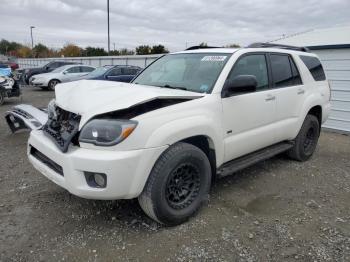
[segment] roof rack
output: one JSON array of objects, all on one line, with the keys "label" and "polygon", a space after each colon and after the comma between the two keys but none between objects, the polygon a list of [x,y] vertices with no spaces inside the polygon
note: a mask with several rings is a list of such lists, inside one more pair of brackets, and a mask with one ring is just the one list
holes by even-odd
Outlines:
[{"label": "roof rack", "polygon": [[190,50],[203,49],[214,48],[218,48],[220,47],[208,46],[192,46],[184,50]]},{"label": "roof rack", "polygon": [[273,43],[269,43],[257,42],[258,43],[254,43],[247,46],[249,48],[274,48],[285,49],[299,51],[305,52],[309,52],[309,49],[306,47],[302,47],[286,45]]}]

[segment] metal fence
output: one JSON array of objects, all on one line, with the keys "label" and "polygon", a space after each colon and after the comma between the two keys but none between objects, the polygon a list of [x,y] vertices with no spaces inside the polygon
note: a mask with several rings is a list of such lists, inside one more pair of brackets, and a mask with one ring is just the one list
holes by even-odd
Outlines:
[{"label": "metal fence", "polygon": [[39,67],[44,65],[51,61],[67,61],[74,62],[97,67],[107,65],[132,65],[141,67],[145,67],[151,63],[161,55],[133,55],[131,56],[110,56],[88,57],[76,57],[54,58],[32,58],[18,59],[17,63],[18,62],[20,69],[35,67]]}]

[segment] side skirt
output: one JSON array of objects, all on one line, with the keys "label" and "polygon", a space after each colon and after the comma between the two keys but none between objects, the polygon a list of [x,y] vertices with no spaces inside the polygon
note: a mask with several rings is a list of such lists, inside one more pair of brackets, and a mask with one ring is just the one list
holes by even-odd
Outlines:
[{"label": "side skirt", "polygon": [[230,161],[225,163],[217,169],[217,176],[220,177],[226,176],[234,173],[259,162],[270,158],[276,155],[284,152],[288,150],[293,147],[293,142],[287,141],[289,142],[282,142],[262,149],[246,155]]}]

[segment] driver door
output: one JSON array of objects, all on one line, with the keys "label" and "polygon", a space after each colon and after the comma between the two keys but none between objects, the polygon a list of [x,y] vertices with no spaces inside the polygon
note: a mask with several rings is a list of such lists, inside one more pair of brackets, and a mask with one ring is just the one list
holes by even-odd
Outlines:
[{"label": "driver door", "polygon": [[276,116],[276,98],[274,90],[270,89],[270,85],[267,61],[267,56],[263,53],[252,53],[241,56],[235,63],[228,77],[231,80],[240,75],[254,75],[257,80],[257,90],[253,92],[241,93],[233,94],[229,97],[222,98],[223,112],[224,139],[225,149],[225,162],[255,151],[275,143],[275,131],[274,124]]}]

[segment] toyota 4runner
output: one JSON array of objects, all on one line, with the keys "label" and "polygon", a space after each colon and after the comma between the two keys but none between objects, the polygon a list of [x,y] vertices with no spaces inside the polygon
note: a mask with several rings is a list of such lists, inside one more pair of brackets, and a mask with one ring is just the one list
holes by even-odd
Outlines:
[{"label": "toyota 4runner", "polygon": [[101,81],[80,81],[62,84],[56,90],[56,99],[50,102],[47,110],[40,110],[28,105],[19,105],[7,113],[6,118],[13,132],[26,127],[32,128],[28,144],[28,157],[33,166],[46,177],[75,195],[92,199],[126,199],[137,198],[144,212],[156,221],[168,225],[180,224],[196,213],[201,205],[207,198],[213,179],[229,174],[285,151],[293,160],[307,161],[315,150],[320,133],[321,124],[327,119],[330,109],[330,88],[319,59],[304,48],[267,44],[256,44],[246,48],[235,49],[219,48],[195,48],[162,56],[137,75],[131,83],[120,83]]}]

